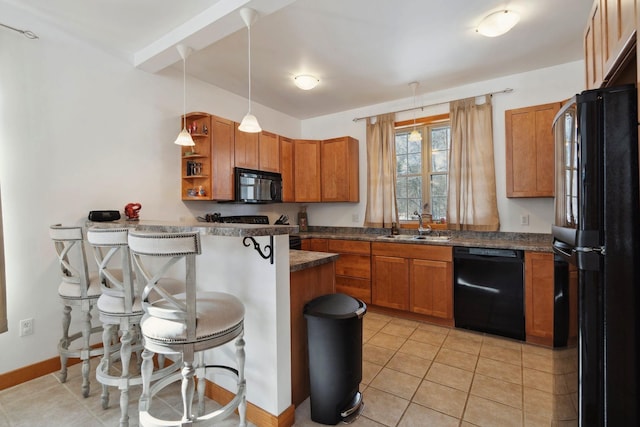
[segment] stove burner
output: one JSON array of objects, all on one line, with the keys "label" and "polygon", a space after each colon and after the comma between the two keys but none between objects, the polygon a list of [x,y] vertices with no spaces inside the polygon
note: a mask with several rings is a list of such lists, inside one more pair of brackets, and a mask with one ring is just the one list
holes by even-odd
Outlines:
[{"label": "stove burner", "polygon": [[222,216],[218,213],[214,213],[212,214],[206,214],[204,218],[200,217],[198,218],[207,222],[224,223],[256,224],[263,225],[268,225],[269,221],[268,216],[264,215],[251,215],[229,216]]}]

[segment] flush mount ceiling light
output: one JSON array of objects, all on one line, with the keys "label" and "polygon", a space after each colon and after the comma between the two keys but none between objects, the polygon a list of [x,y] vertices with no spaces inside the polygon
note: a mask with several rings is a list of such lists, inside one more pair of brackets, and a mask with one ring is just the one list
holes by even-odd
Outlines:
[{"label": "flush mount ceiling light", "polygon": [[319,83],[319,79],[311,75],[305,74],[303,75],[298,75],[294,77],[294,82],[297,87],[303,90],[310,90],[316,87]]},{"label": "flush mount ceiling light", "polygon": [[180,44],[176,46],[176,47],[183,61],[183,127],[177,138],[174,143],[178,145],[187,146],[196,146],[192,138],[190,133],[186,130],[186,59],[192,51],[192,49],[184,45]]},{"label": "flush mount ceiling light", "polygon": [[417,82],[413,82],[408,85],[412,88],[413,93],[414,113],[414,127],[408,138],[409,142],[422,142],[422,136],[420,132],[416,128],[416,108],[417,110],[416,101],[416,90],[419,83]]},{"label": "flush mount ceiling light", "polygon": [[510,10],[502,10],[490,14],[482,20],[476,29],[476,32],[488,37],[494,37],[499,36],[507,32],[511,29],[518,23],[520,18],[518,14]]},{"label": "flush mount ceiling light", "polygon": [[248,75],[249,89],[248,93],[249,97],[249,107],[248,112],[243,119],[238,129],[241,131],[251,133],[257,133],[262,131],[257,119],[251,112],[251,25],[257,21],[257,13],[254,9],[248,8],[241,8],[240,14],[248,29]]}]

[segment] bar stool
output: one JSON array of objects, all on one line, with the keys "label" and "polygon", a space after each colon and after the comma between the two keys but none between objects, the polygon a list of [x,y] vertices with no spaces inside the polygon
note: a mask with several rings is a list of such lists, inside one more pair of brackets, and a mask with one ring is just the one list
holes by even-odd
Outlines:
[{"label": "bar stool", "polygon": [[[91,311],[100,295],[100,281],[97,273],[88,273],[82,227],[68,227],[60,225],[51,225],[50,230],[50,236],[53,241],[60,266],[61,276],[61,282],[58,288],[58,294],[63,304],[62,331],[62,337],[59,342],[58,347],[61,363],[60,380],[63,384],[67,379],[67,366],[68,358],[80,358],[82,362],[82,395],[86,398],[90,391],[90,358],[103,354],[103,348],[90,348],[90,335],[103,331],[101,326],[91,327]],[[82,317],[81,330],[82,331],[69,335],[72,307],[79,308]],[[71,343],[81,338],[81,348],[70,348]]]},{"label": "bar stool", "polygon": [[[92,247],[100,275],[102,292],[97,302],[100,319],[103,324],[103,341],[104,355],[96,371],[96,378],[102,385],[102,407],[107,410],[109,403],[109,386],[119,387],[120,393],[120,406],[121,412],[120,427],[127,427],[129,423],[128,409],[129,399],[129,387],[142,384],[141,375],[131,375],[129,369],[131,357],[134,350],[138,355],[138,362],[141,363],[142,337],[139,331],[143,313],[140,294],[135,288],[132,271],[127,228],[105,228],[91,227],[87,233],[87,239]],[[153,380],[176,371],[179,367],[176,365],[163,368],[163,364],[160,360],[160,369],[154,372]],[[121,363],[121,375],[111,374],[113,362],[119,359]],[[120,335],[120,349],[112,349],[111,344],[114,336]],[[163,282],[169,289],[177,289],[180,283],[176,281],[168,282]]]},{"label": "bar stool", "polygon": [[[137,278],[146,283],[142,296],[142,306],[145,313],[141,323],[144,345],[142,368],[143,389],[139,404],[140,426],[187,426],[227,418],[237,407],[240,418],[240,426],[246,426],[246,387],[244,375],[245,352],[243,335],[244,329],[244,306],[235,296],[220,292],[205,292],[196,290],[196,256],[201,253],[199,232],[171,233],[147,233],[131,231],[128,239]],[[210,371],[219,371],[230,375],[237,380],[237,391],[232,400],[220,409],[204,413],[204,395],[206,374]],[[183,404],[182,420],[162,420],[150,415],[151,398],[163,388],[178,380],[182,381],[181,391]],[[182,354],[182,371],[149,385],[153,366],[152,358],[154,354]],[[204,365],[203,351],[224,345],[235,339],[236,368],[218,365]],[[175,264],[183,261],[184,265],[185,285],[182,294],[172,294],[165,289],[160,281]],[[198,378],[197,384],[198,402],[196,414],[191,411],[194,394],[194,376]]]}]

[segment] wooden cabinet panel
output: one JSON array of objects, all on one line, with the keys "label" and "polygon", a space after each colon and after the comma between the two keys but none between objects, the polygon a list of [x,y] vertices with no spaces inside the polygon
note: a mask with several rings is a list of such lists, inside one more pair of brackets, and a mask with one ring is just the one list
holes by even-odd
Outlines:
[{"label": "wooden cabinet panel", "polygon": [[369,255],[371,254],[371,246],[370,242],[366,241],[344,240],[335,240],[331,239],[333,240],[329,240],[329,252],[346,253]]},{"label": "wooden cabinet panel", "polygon": [[445,319],[453,319],[453,282],[452,263],[448,262],[413,259],[410,263],[410,269],[411,311],[418,313]]},{"label": "wooden cabinet panel", "polygon": [[355,202],[359,202],[359,144],[356,139],[349,137],[341,137],[322,141],[321,148],[321,201],[336,202],[340,201]]},{"label": "wooden cabinet panel", "polygon": [[294,189],[296,202],[317,202],[321,201],[320,178],[320,141],[310,140],[295,140],[294,144],[294,175],[295,187]]},{"label": "wooden cabinet panel", "polygon": [[280,172],[280,149],[278,135],[269,132],[263,131],[259,134],[259,156],[258,169],[263,171]]},{"label": "wooden cabinet panel", "polygon": [[[336,261],[336,275],[360,278],[365,279],[370,279],[371,275],[370,255],[360,255],[344,253],[340,253],[340,257]],[[330,248],[328,252],[334,252]]]},{"label": "wooden cabinet panel", "polygon": [[635,31],[635,0],[601,0],[600,4],[602,32],[604,73],[605,78],[608,78],[610,74],[617,66],[627,48],[631,45],[633,35]]},{"label": "wooden cabinet panel", "polygon": [[525,324],[527,341],[548,346],[553,346],[554,306],[554,262],[552,253],[527,252],[525,254]]},{"label": "wooden cabinet panel", "polygon": [[416,244],[388,243],[374,242],[372,244],[372,255],[394,256],[406,258],[446,261],[451,262],[453,258],[451,246],[444,246]]},{"label": "wooden cabinet panel", "polygon": [[408,311],[409,309],[409,260],[404,258],[383,256],[372,256],[373,271],[372,290],[372,303],[379,306]]},{"label": "wooden cabinet panel", "polygon": [[211,116],[211,139],[212,197],[213,200],[234,200],[234,180],[233,176],[234,154],[234,122],[215,116]]},{"label": "wooden cabinet panel", "polygon": [[602,31],[602,18],[600,4],[600,0],[596,0],[592,8],[584,35],[584,48],[586,71],[586,88],[591,89],[601,87],[603,79],[603,54]]},{"label": "wooden cabinet panel", "polygon": [[304,249],[307,250],[321,252],[329,252],[328,247],[328,239],[325,239],[313,238],[311,239],[306,239],[302,241],[304,242],[308,242],[308,248]]},{"label": "wooden cabinet panel", "polygon": [[294,140],[281,136],[279,137],[280,153],[280,172],[282,176],[282,194],[283,202],[295,202],[295,193],[294,188],[295,184],[294,175]]},{"label": "wooden cabinet panel", "polygon": [[340,276],[336,275],[336,292],[343,293],[359,299],[367,304],[371,304],[371,280],[344,276]]},{"label": "wooden cabinet panel", "polygon": [[259,169],[259,133],[253,133],[243,132],[238,129],[239,125],[237,122],[235,125],[235,166],[238,167],[252,169]]},{"label": "wooden cabinet panel", "polygon": [[507,197],[554,197],[554,137],[552,129],[553,119],[561,107],[560,102],[505,111],[506,145]]}]

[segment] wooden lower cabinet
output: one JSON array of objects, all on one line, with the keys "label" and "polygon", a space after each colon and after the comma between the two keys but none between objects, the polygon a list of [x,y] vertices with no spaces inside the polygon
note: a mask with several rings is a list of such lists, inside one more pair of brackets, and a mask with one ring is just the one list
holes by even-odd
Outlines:
[{"label": "wooden lower cabinet", "polygon": [[411,292],[410,299],[411,311],[417,313],[445,319],[453,319],[453,302],[452,293],[453,271],[451,262],[416,259],[412,259],[410,265],[410,286]]},{"label": "wooden lower cabinet", "polygon": [[401,310],[445,320],[451,324],[453,320],[453,273],[452,248],[448,246],[440,246],[382,243],[372,243],[372,254],[373,275],[372,284],[372,303],[378,306]]},{"label": "wooden lower cabinet", "polygon": [[388,256],[373,256],[372,260],[373,268],[372,297],[372,304],[384,307],[408,311],[409,309],[409,260],[404,258]]},{"label": "wooden lower cabinet", "polygon": [[532,252],[528,251],[525,254],[525,318],[526,340],[533,343],[549,346],[553,346],[554,316],[554,257],[553,253]]},{"label": "wooden lower cabinet", "polygon": [[328,240],[328,252],[341,254],[336,262],[336,291],[346,294],[364,301],[367,305],[371,303],[371,243],[367,241],[343,240]]}]

